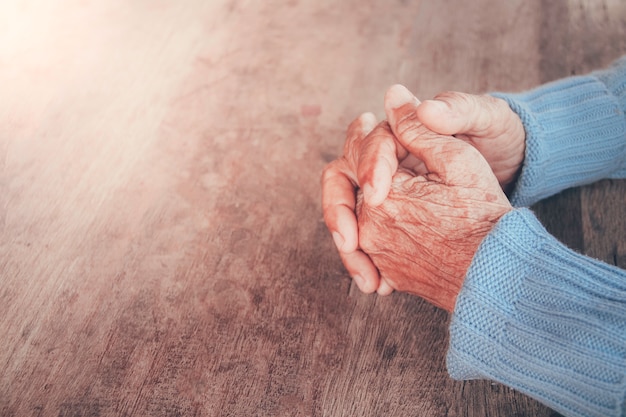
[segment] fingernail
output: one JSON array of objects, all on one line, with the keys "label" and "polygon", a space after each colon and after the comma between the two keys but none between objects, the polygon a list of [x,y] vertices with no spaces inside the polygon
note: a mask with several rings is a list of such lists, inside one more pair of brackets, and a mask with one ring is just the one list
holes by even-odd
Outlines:
[{"label": "fingernail", "polygon": [[337,232],[332,232],[332,236],[336,246],[339,250],[342,250],[342,248],[345,242],[344,238]]},{"label": "fingernail", "polygon": [[385,280],[387,279],[382,278],[378,290],[377,288],[377,293],[382,296],[385,296],[390,295],[393,291],[393,287]]},{"label": "fingernail", "polygon": [[357,274],[353,276],[353,279],[356,283],[359,288],[362,289],[365,283],[365,281],[362,276]]},{"label": "fingernail", "polygon": [[422,105],[426,103],[436,112],[442,113],[447,112],[450,110],[448,105],[444,102],[439,100],[425,100]]},{"label": "fingernail", "polygon": [[364,130],[368,133],[376,126],[377,122],[376,116],[372,113],[370,112],[366,112],[368,113],[363,113],[360,117],[360,121],[363,126]]},{"label": "fingernail", "polygon": [[416,98],[407,88],[402,85],[396,84],[389,88],[386,95],[385,100],[386,104],[390,107],[395,109],[400,107],[408,103],[418,104],[419,102]]}]

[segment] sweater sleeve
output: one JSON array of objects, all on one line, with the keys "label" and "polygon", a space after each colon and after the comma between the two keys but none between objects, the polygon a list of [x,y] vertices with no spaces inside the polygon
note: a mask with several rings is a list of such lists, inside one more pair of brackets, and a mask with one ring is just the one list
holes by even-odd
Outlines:
[{"label": "sweater sleeve", "polygon": [[568,188],[590,183],[607,178],[626,178],[626,56],[613,64],[610,68],[583,76],[576,76],[549,83],[527,92],[516,94],[493,93],[492,95],[506,100],[511,108],[520,116],[526,132],[526,155],[520,176],[510,197],[514,206],[529,206],[542,199]]},{"label": "sweater sleeve", "polygon": [[482,243],[473,260],[458,298],[450,327],[450,343],[447,359],[448,372],[455,379],[492,379],[525,393],[567,416],[626,416],[626,272],[572,251],[550,236],[529,209],[515,209],[504,216]]}]

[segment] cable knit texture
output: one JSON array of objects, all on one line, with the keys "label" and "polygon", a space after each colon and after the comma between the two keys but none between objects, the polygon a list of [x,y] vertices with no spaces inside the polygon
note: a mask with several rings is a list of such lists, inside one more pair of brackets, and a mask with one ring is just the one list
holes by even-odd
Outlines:
[{"label": "cable knit texture", "polygon": [[626,272],[574,252],[552,238],[528,209],[517,209],[505,215],[481,245],[467,274],[463,288],[459,295],[450,328],[451,342],[447,358],[448,371],[454,379],[486,378],[496,380],[534,397],[566,416],[620,416],[624,414],[624,398],[626,391]]},{"label": "cable knit texture", "polygon": [[510,107],[520,116],[526,132],[526,153],[523,167],[515,188],[511,195],[511,202],[516,206],[527,206],[567,188],[590,183],[606,178],[626,178],[626,118],[624,112],[626,108],[626,56],[606,70],[598,71],[585,76],[579,76],[563,79],[520,94],[491,94],[507,101]]},{"label": "cable knit texture", "polygon": [[[529,395],[567,416],[626,416],[626,272],[570,250],[549,235],[529,209],[517,208],[503,217],[482,243],[472,262],[457,300],[450,328],[450,345],[447,358],[448,372],[455,379],[487,378],[498,381]],[[520,176],[511,197],[514,206],[526,206],[569,187],[581,185],[605,178],[626,178],[626,56],[606,70],[564,79],[521,94],[493,94],[505,99],[522,120],[526,131],[526,155]]]}]

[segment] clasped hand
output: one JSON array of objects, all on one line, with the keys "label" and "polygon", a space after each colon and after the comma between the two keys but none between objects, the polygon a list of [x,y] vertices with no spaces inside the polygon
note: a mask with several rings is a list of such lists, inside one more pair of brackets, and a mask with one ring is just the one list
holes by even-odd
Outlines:
[{"label": "clasped hand", "polygon": [[415,294],[451,312],[469,266],[481,242],[502,216],[512,208],[503,190],[515,181],[524,156],[524,131],[519,119],[503,101],[486,96],[474,96],[458,93],[446,93],[422,104],[404,87],[397,85],[390,88],[385,97],[386,121],[377,124],[375,117],[369,113],[362,115],[349,126],[343,155],[325,168],[322,179],[322,193],[324,217],[346,268],[362,291],[368,293],[376,291],[382,295],[390,294],[394,289]]}]

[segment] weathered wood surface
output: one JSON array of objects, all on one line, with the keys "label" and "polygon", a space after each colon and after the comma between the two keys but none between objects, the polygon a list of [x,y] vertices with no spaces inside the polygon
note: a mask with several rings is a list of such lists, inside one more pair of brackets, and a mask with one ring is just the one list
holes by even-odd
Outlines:
[{"label": "weathered wood surface", "polygon": [[[295,0],[291,1],[119,1],[4,1],[0,10],[0,416],[241,416],[264,415],[322,416],[550,416],[553,412],[523,395],[487,381],[454,382],[445,373],[448,315],[413,297],[398,293],[386,298],[362,295],[351,286],[321,218],[319,180],[321,168],[341,151],[345,126],[362,111],[372,110],[382,116],[382,96],[387,86],[400,81],[425,98],[447,88],[466,91],[517,90],[606,64],[626,51],[626,6],[621,1],[562,1],[384,2]],[[607,181],[568,192],[536,207],[542,219],[557,236],[578,249],[626,267],[625,185],[620,181]]]}]

